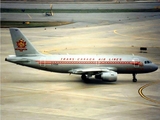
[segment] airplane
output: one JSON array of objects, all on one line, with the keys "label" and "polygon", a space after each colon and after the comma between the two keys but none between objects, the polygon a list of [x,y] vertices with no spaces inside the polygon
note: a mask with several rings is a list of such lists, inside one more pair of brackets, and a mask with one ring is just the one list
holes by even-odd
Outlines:
[{"label": "airplane", "polygon": [[31,43],[20,30],[21,29],[15,28],[10,28],[10,32],[15,52],[15,55],[10,55],[4,60],[6,61],[20,65],[29,67],[42,70],[53,72],[64,73],[81,75],[82,80],[85,82],[90,82],[92,76],[96,79],[101,80],[107,82],[113,82],[117,81],[117,75],[120,74],[132,74],[133,76],[133,82],[137,82],[137,80],[136,75],[142,73],[147,73],[155,71],[158,69],[158,66],[146,58],[144,57],[132,55],[46,55],[38,52]]}]

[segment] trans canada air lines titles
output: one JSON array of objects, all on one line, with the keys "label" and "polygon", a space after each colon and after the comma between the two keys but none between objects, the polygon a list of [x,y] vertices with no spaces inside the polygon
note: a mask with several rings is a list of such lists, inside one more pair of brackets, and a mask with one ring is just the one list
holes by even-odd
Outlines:
[{"label": "trans canada air lines titles", "polygon": [[96,60],[101,61],[122,61],[122,58],[61,58],[61,61],[98,61]]}]

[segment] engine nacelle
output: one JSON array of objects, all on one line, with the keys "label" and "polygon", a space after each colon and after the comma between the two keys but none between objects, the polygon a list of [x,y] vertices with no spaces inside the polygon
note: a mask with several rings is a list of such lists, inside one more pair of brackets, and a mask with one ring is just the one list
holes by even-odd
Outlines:
[{"label": "engine nacelle", "polygon": [[95,75],[95,78],[98,79],[102,79],[104,81],[113,82],[117,81],[117,72],[111,71],[107,72],[103,72],[99,75]]}]

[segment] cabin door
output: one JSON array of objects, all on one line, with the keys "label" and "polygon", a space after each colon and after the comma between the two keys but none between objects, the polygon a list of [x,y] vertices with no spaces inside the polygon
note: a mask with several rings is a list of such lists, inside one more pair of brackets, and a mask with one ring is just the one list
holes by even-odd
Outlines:
[{"label": "cabin door", "polygon": [[139,62],[140,62],[138,58],[133,58],[132,63],[132,64],[135,68],[139,68]]},{"label": "cabin door", "polygon": [[46,65],[46,58],[45,57],[41,57],[40,60],[40,65],[41,67],[45,67]]}]

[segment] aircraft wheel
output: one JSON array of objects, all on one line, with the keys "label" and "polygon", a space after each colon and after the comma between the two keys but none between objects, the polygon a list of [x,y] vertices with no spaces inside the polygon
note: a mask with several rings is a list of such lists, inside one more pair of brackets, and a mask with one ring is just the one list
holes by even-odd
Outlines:
[{"label": "aircraft wheel", "polygon": [[133,79],[133,82],[137,82],[137,79]]},{"label": "aircraft wheel", "polygon": [[133,73],[133,82],[137,82],[136,75],[137,74]]},{"label": "aircraft wheel", "polygon": [[82,74],[81,79],[82,77],[82,79],[85,83],[89,83],[90,81],[90,80],[87,76],[86,74]]}]

